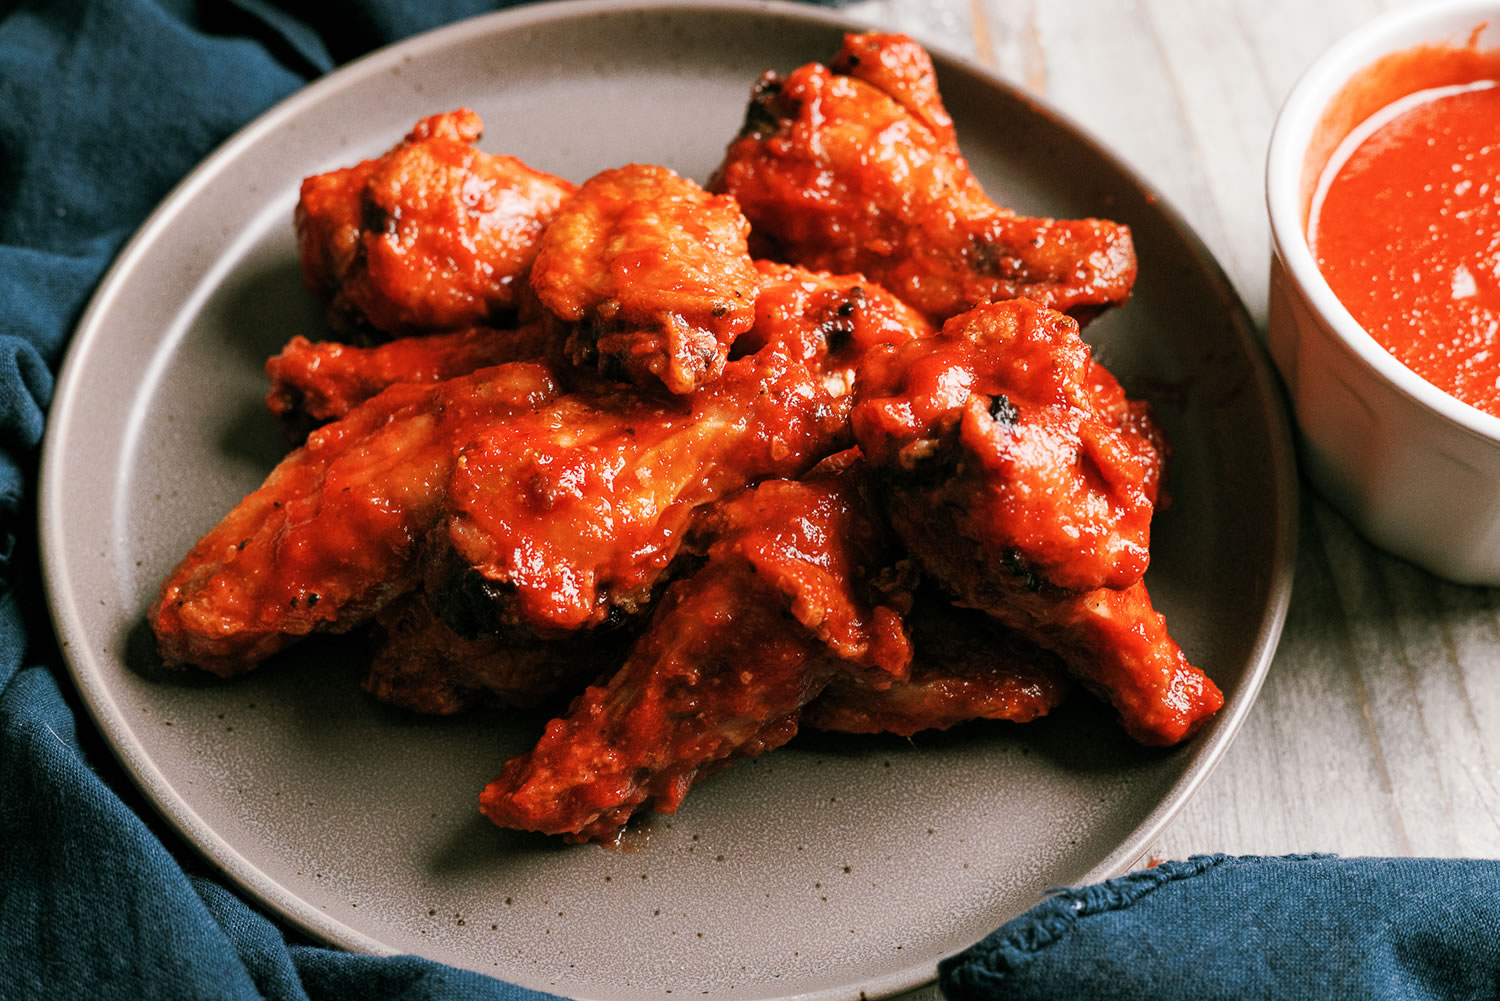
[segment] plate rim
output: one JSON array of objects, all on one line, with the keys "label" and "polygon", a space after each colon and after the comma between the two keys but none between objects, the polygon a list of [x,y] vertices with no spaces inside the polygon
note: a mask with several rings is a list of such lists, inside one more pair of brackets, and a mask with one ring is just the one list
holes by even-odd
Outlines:
[{"label": "plate rim", "polygon": [[[356,952],[388,956],[397,950],[331,916],[260,870],[203,820],[124,725],[124,716],[93,657],[74,597],[64,525],[58,511],[66,460],[61,443],[86,406],[75,389],[94,343],[104,335],[102,320],[128,283],[135,268],[198,191],[267,133],[328,95],[385,72],[416,55],[441,50],[470,35],[513,32],[533,26],[598,15],[622,16],[663,13],[756,15],[844,30],[868,30],[875,26],[840,11],[781,0],[554,0],[499,10],[451,23],[377,49],[307,84],[256,116],[214,149],[164,196],[111,262],[75,327],[59,369],[40,454],[37,502],[37,523],[44,595],[67,670],[111,752],[160,817],[230,881],[291,926],[316,939]],[[1193,747],[1194,760],[1126,838],[1079,879],[1079,886],[1118,875],[1137,862],[1218,765],[1251,710],[1271,665],[1288,613],[1298,545],[1299,482],[1285,396],[1242,298],[1211,251],[1168,199],[1088,129],[1057,108],[970,57],[923,40],[934,59],[1024,100],[1036,113],[1048,117],[1149,200],[1174,233],[1192,250],[1228,314],[1225,319],[1247,361],[1254,392],[1265,419],[1275,500],[1273,550],[1267,562],[1269,584],[1241,686]],[[873,996],[887,995],[933,982],[941,956],[856,984]],[[845,993],[821,990],[797,996],[809,999]]]}]

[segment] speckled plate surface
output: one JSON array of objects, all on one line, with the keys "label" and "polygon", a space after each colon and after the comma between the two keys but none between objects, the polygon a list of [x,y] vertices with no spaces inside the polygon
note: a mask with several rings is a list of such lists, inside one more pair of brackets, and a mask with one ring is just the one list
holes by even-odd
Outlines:
[{"label": "speckled plate surface", "polygon": [[319,335],[319,313],[300,286],[290,219],[300,178],[383,151],[420,116],[467,103],[488,122],[483,146],[577,180],[624,161],[657,161],[704,180],[739,124],[749,87],[764,68],[787,69],[834,52],[845,24],[827,11],[793,6],[591,3],[526,7],[458,25],[381,52],[310,87],[246,128],[178,188],[125,251],[81,324],[53,407],[42,476],[41,525],[49,600],[75,679],[104,736],[160,813],[254,899],[317,938],[367,952],[412,952],[580,999],[659,999],[686,993],[744,999],[874,997],[926,982],[940,957],[965,947],[1057,886],[1106,877],[1134,863],[1223,752],[1254,697],[1278,637],[1290,586],[1296,483],[1283,415],[1241,304],[1204,248],[1141,183],[1068,123],[973,66],[938,58],[944,92],[973,165],[996,198],[1032,214],[1113,216],[1134,226],[1142,266],[1136,299],[1089,329],[1101,355],[1134,393],[1152,398],[1174,445],[1170,509],[1158,516],[1150,586],[1181,644],[1229,694],[1227,708],[1189,745],[1166,753],[1132,746],[1102,709],[1084,697],[1034,726],[972,725],[910,741],[804,735],[785,748],[704,781],[676,817],[654,819],[617,851],[495,830],[476,813],[476,793],[539,730],[540,719],[415,719],[374,703],[356,687],[361,665],[342,642],[314,641],[234,684],[162,675],[143,616],[163,574],[281,455],[280,431],[262,406],[264,359],[293,334]]}]

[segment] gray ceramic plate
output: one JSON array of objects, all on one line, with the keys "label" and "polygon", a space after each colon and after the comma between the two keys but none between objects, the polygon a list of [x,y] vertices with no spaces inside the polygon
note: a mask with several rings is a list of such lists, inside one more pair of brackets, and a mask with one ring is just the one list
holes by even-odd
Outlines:
[{"label": "gray ceramic plate", "polygon": [[534,718],[415,719],[379,706],[358,690],[359,665],[340,642],[313,642],[235,684],[161,676],[142,616],[163,574],[280,457],[280,432],[262,407],[262,361],[293,334],[318,335],[319,315],[300,286],[290,217],[301,177],[383,151],[419,116],[468,103],[489,125],[483,145],[577,180],[624,161],[662,162],[704,180],[738,126],[749,87],[760,72],[830,55],[845,23],[818,9],[760,4],[590,3],[520,8],[439,31],[374,55],[303,91],[242,131],[180,186],[124,252],[79,328],[53,408],[42,477],[41,521],[49,597],[75,680],[107,740],[160,813],[254,899],[317,938],[367,952],[412,952],[577,998],[653,999],[688,993],[749,998],[845,998],[894,992],[929,980],[937,962],[1037,901],[1047,888],[1105,877],[1131,865],[1217,761],[1250,706],[1276,644],[1290,587],[1295,480],[1282,412],[1241,304],[1204,248],[1142,183],[1065,121],[975,67],[939,58],[941,81],[965,150],[993,195],[1032,214],[1113,216],[1134,226],[1142,264],[1136,299],[1089,330],[1101,354],[1133,391],[1153,399],[1175,446],[1170,509],[1159,516],[1150,586],[1181,644],[1229,694],[1227,708],[1195,741],[1170,753],[1137,748],[1086,697],[1032,726],[974,725],[910,740],[803,736],[788,747],[704,781],[676,817],[656,819],[622,851],[570,846],[493,828],[475,812],[476,792],[540,727]]}]

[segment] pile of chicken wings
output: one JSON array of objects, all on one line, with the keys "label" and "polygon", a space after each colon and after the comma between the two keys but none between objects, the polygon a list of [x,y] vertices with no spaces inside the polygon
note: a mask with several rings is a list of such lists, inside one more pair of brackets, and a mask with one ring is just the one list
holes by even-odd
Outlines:
[{"label": "pile of chicken wings", "polygon": [[482,122],[467,109],[426,118],[384,156],[305,180],[295,220],[305,283],[327,305],[329,340],[293,339],[269,364],[269,405],[301,443],[193,549],[167,579],[149,613],[164,662],[238,675],[310,633],[361,630],[372,645],[368,691],[417,712],[452,713],[476,703],[526,708],[572,703],[481,793],[480,810],[497,824],[580,840],[611,840],[638,811],[672,812],[702,776],[787,742],[800,728],[907,734],[978,718],[1029,721],[1056,707],[1075,682],[1110,703],[1133,738],[1161,746],[1181,741],[1222,705],[1222,695],[1173,642],[1142,581],[1167,448],[1145,405],[1129,399],[1080,338],[1078,324],[1127,299],[1136,271],[1129,230],[1110,221],[1027,218],[988,199],[962,157],[927,53],[903,35],[854,34],[831,60],[756,82],[743,125],[706,189],[662,166],[629,164],[575,184],[476,148]]}]

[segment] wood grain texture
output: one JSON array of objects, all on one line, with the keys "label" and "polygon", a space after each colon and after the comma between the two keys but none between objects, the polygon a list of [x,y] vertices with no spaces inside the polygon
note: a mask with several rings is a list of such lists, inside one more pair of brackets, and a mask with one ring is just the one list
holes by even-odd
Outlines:
[{"label": "wood grain texture", "polygon": [[[1165,859],[1212,851],[1251,854],[1322,851],[1351,855],[1500,856],[1500,591],[1450,585],[1374,549],[1316,495],[1304,490],[1296,584],[1283,639],[1255,709],[1219,768],[1159,839],[1151,854]],[[868,0],[846,8],[854,16],[984,64],[1053,105],[1111,147],[1184,215],[1225,268],[1259,327],[1264,326],[1269,242],[1263,191],[1264,154],[1278,108],[1297,79],[1325,47],[1384,11],[1412,1],[1184,0]]]}]

